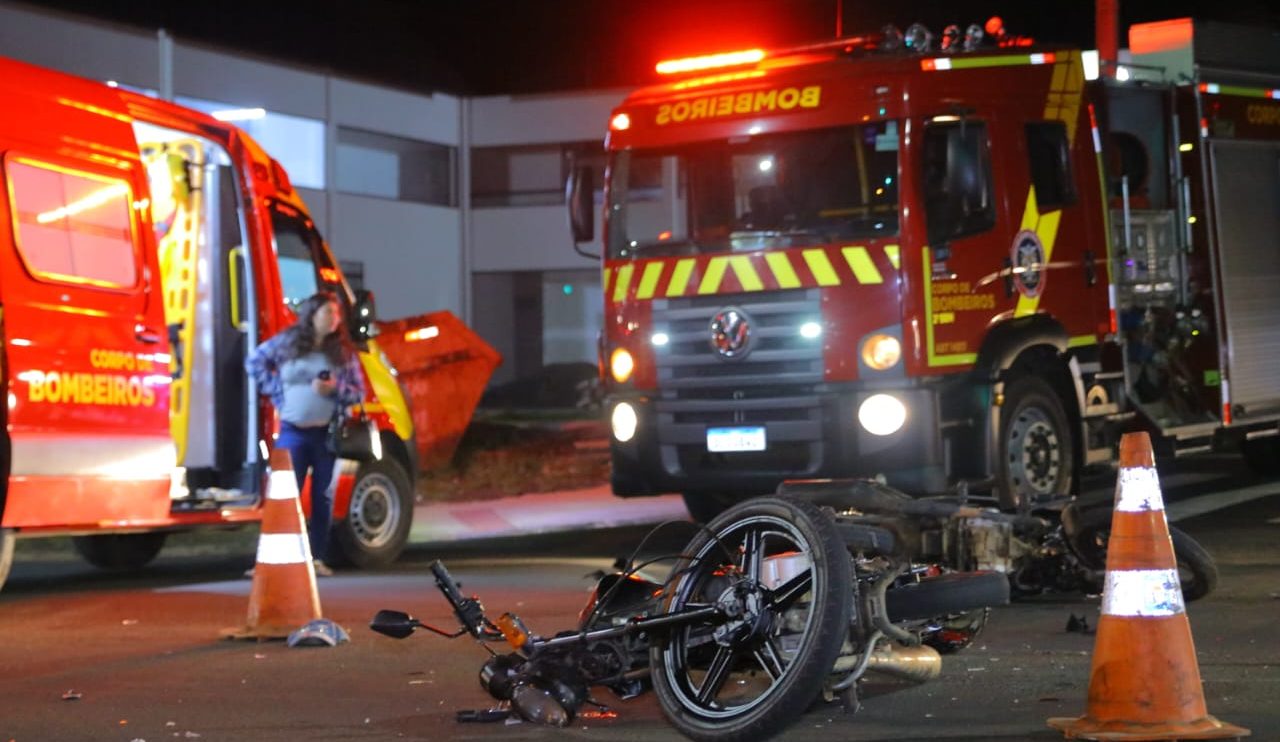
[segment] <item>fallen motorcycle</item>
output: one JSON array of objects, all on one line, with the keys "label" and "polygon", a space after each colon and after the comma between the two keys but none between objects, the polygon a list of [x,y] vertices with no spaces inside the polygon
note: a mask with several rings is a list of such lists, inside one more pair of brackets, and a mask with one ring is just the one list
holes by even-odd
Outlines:
[{"label": "fallen motorcycle", "polygon": [[[1007,513],[972,503],[963,493],[916,499],[872,480],[806,480],[783,483],[778,494],[820,502],[845,515],[859,514],[870,523],[877,517],[895,519],[909,513],[912,533],[904,533],[899,523],[897,537],[914,541],[916,559],[932,561],[959,570],[991,570],[1008,574],[1014,597],[1049,592],[1102,593],[1112,512],[1110,506],[1083,510],[1074,499],[1051,504],[1025,514]],[[1170,524],[1169,530],[1185,600],[1194,602],[1215,590],[1219,572],[1211,555],[1187,533]]]},{"label": "fallen motorcycle", "polygon": [[820,698],[856,701],[856,682],[872,670],[920,681],[938,676],[942,664],[939,651],[964,647],[981,627],[989,606],[1008,603],[1009,585],[1005,576],[994,572],[949,570],[920,558],[921,530],[947,519],[937,513],[864,514],[811,494],[804,497],[766,497],[746,501],[728,510],[697,532],[662,583],[643,578],[639,571],[650,565],[629,560],[625,569],[602,578],[581,612],[577,628],[546,637],[531,632],[516,615],[506,613],[491,621],[477,597],[466,597],[440,561],[430,568],[462,628],[453,632],[427,625],[402,612],[381,610],[370,624],[375,631],[400,639],[420,628],[451,638],[468,635],[485,645],[505,642],[512,651],[492,654],[480,671],[480,685],[504,706],[465,718],[501,718],[510,712],[527,721],[564,726],[585,706],[595,703],[590,690],[602,686],[625,700],[652,687],[667,719],[679,731],[694,740],[759,740],[786,729]]}]

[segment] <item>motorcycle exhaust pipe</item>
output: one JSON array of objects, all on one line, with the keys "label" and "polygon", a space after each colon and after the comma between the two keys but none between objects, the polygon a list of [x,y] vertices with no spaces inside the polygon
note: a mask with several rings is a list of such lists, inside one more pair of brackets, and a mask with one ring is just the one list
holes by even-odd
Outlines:
[{"label": "motorcycle exhaust pipe", "polygon": [[[938,651],[926,645],[907,647],[891,642],[881,642],[872,650],[865,667],[868,672],[873,671],[919,683],[936,679],[940,676],[942,659]],[[838,658],[834,671],[841,672],[853,669],[862,657],[854,656]]]}]

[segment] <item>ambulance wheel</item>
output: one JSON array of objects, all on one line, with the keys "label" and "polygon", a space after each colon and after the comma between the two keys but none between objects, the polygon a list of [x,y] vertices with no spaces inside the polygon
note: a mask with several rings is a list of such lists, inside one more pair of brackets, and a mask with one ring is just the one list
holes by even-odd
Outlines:
[{"label": "ambulance wheel", "polygon": [[14,547],[16,539],[14,529],[0,529],[0,589],[5,584],[11,568],[14,554]]},{"label": "ambulance wheel", "polygon": [[337,547],[337,562],[363,568],[373,568],[387,566],[396,560],[407,542],[412,521],[415,498],[409,477],[398,463],[384,457],[381,461],[362,462],[357,471],[349,508],[346,517],[335,524],[334,540]]},{"label": "ambulance wheel", "polygon": [[129,570],[141,568],[152,561],[159,553],[165,542],[167,534],[163,532],[149,532],[145,533],[113,534],[73,537],[73,547],[89,563],[99,568],[111,570]]},{"label": "ambulance wheel", "polygon": [[1050,501],[1069,494],[1072,484],[1074,461],[1071,432],[1061,402],[1052,387],[1039,376],[1018,376],[1005,385],[1004,402],[1000,409],[1000,433],[997,493],[1000,506],[1008,510],[1027,510],[1039,503]]}]

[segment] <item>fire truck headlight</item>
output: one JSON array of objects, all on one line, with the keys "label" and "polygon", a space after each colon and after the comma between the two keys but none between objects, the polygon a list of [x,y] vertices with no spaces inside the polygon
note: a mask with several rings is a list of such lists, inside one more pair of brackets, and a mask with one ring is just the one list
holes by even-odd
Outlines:
[{"label": "fire truck headlight", "polygon": [[863,428],[873,435],[882,436],[890,435],[898,431],[905,424],[907,413],[905,405],[897,398],[888,394],[875,394],[865,399],[861,404],[858,410],[858,419]]},{"label": "fire truck headlight", "polygon": [[634,407],[630,403],[623,402],[614,407],[611,417],[611,425],[614,438],[621,443],[626,443],[634,437],[638,426],[638,417]]},{"label": "fire truck headlight", "polygon": [[625,383],[631,376],[634,370],[634,361],[630,352],[622,348],[618,348],[613,351],[610,358],[610,367],[612,375],[615,381],[619,383]]},{"label": "fire truck headlight", "polygon": [[869,367],[878,371],[888,370],[897,364],[901,357],[901,346],[899,341],[895,336],[884,334],[873,334],[865,339],[860,350],[862,360]]}]

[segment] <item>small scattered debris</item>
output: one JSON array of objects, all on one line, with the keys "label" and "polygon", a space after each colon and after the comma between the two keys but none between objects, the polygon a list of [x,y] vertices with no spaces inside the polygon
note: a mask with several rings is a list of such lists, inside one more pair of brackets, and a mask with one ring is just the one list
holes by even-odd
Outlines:
[{"label": "small scattered debris", "polygon": [[189,739],[196,738],[200,738],[202,735],[198,733],[191,731],[187,731],[184,733],[184,737]]},{"label": "small scattered debris", "polygon": [[83,695],[81,692],[71,689],[73,690],[68,690],[61,695],[63,700],[71,701],[80,700]]},{"label": "small scattered debris", "polygon": [[1060,698],[1052,696],[1044,696],[1037,699],[1041,702],[1060,702]]},{"label": "small scattered debris", "polygon": [[982,667],[971,667],[967,668],[967,672],[979,672],[984,671],[988,668]]},{"label": "small scattered debris", "polygon": [[130,626],[138,624],[140,622],[136,619],[126,619],[122,621],[122,626]]},{"label": "small scattered debris", "polygon": [[176,726],[176,722],[172,721],[167,721],[165,726],[168,727],[174,727]]},{"label": "small scattered debris", "polygon": [[1073,613],[1069,615],[1065,630],[1067,633],[1079,633],[1087,635],[1095,633],[1094,630],[1089,626],[1086,615],[1077,616]]},{"label": "small scattered debris", "polygon": [[411,685],[420,685],[428,683],[432,681],[417,679],[419,680],[410,680],[409,683]]},{"label": "small scattered debris", "polygon": [[267,655],[259,653],[255,653],[254,658],[255,659],[266,659]]}]

